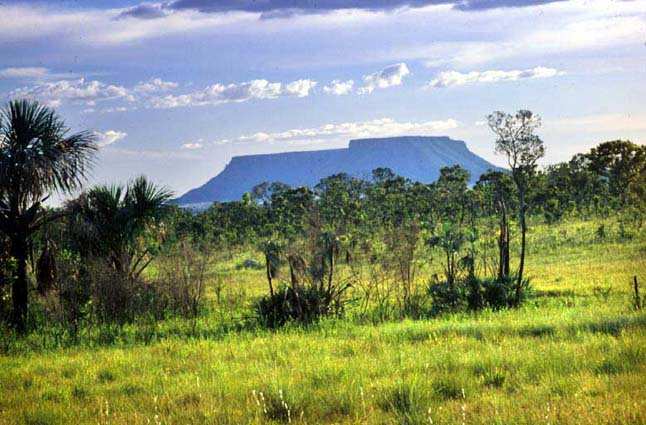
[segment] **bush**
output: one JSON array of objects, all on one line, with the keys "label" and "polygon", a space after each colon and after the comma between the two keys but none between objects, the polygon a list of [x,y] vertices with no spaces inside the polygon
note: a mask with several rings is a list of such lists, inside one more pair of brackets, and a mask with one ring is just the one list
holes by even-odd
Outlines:
[{"label": "bush", "polygon": [[77,335],[82,321],[88,313],[88,302],[90,298],[90,288],[86,273],[81,273],[80,258],[68,251],[62,251],[56,260],[56,266],[57,272],[52,286],[42,293],[42,301],[44,317],[49,323],[58,323],[64,326],[72,336]]},{"label": "bush", "polygon": [[97,261],[89,267],[88,278],[90,282],[92,309],[98,321],[105,323],[115,323],[122,324],[131,322],[137,317],[148,313],[157,319],[162,319],[165,314],[165,300],[155,286],[140,278],[136,278],[117,271]]},{"label": "bush", "polygon": [[457,282],[451,285],[447,282],[432,283],[427,290],[432,301],[431,314],[436,315],[444,312],[461,310],[466,306],[466,295],[464,286]]},{"label": "bush", "polygon": [[270,328],[278,328],[291,321],[307,324],[311,323],[324,316],[340,314],[342,310],[342,302],[337,298],[331,298],[328,292],[316,286],[294,287],[282,287],[275,291],[273,295],[267,295],[260,298],[255,304],[254,308],[257,316],[263,326]]},{"label": "bush", "polygon": [[529,296],[531,291],[531,287],[528,279],[522,279],[520,290],[520,299],[516,300],[516,277],[511,276],[503,279],[492,278],[484,279],[480,281],[485,306],[497,310],[523,304]]},{"label": "bush", "polygon": [[430,285],[428,290],[432,303],[431,314],[437,314],[450,311],[471,310],[480,310],[484,308],[489,308],[496,310],[517,306],[525,302],[531,294],[531,287],[527,278],[522,281],[520,289],[520,299],[516,300],[516,278],[512,276],[503,279],[493,278],[486,278],[482,279],[472,276],[464,280],[451,285],[446,282],[435,283]]},{"label": "bush", "polygon": [[186,241],[182,241],[166,256],[160,260],[158,277],[156,283],[156,289],[158,293],[164,300],[164,304],[168,311],[189,318],[193,318],[198,316],[202,307],[207,274],[212,258],[210,251],[205,249],[199,250]]}]

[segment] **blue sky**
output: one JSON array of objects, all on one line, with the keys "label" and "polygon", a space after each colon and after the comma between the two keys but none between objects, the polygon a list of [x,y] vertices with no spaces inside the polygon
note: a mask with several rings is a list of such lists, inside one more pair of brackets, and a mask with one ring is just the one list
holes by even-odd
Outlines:
[{"label": "blue sky", "polygon": [[542,135],[547,147],[546,163],[561,161],[604,140],[622,138],[644,143],[646,136],[646,1],[453,0],[210,0],[175,0],[143,3],[135,1],[3,1],[0,5],[0,95],[4,101],[17,97],[32,97],[57,108],[74,130],[88,129],[97,132],[102,146],[91,182],[122,182],[143,173],[181,194],[220,172],[233,155],[340,147],[353,138],[410,134],[446,135],[466,141],[471,149],[494,163],[505,163],[493,153],[493,137],[483,121],[492,110],[531,109],[543,117]]}]

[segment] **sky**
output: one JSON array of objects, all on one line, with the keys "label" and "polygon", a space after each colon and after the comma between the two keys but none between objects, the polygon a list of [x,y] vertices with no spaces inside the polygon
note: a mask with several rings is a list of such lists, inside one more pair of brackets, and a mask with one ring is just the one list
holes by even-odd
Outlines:
[{"label": "sky", "polygon": [[543,165],[563,161],[605,140],[628,139],[643,145],[646,134],[646,1],[571,0],[176,0],[145,2],[126,0],[62,1],[0,1],[0,97],[3,103],[14,98],[32,98],[57,109],[73,131],[94,131],[101,147],[89,183],[123,183],[143,173],[179,195],[218,174],[235,155],[344,147],[353,138],[405,135],[445,135],[465,141],[471,150],[494,163],[504,165],[504,159],[494,154],[492,133],[486,124],[486,115],[496,110],[511,112],[528,108],[542,117],[543,125],[538,132],[547,147]]}]

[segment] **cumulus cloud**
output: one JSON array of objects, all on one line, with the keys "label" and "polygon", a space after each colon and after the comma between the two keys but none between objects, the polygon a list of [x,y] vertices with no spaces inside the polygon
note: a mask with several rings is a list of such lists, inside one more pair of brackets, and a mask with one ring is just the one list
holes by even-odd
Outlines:
[{"label": "cumulus cloud", "polygon": [[260,132],[248,135],[244,135],[231,140],[220,140],[213,143],[220,144],[232,142],[261,142],[266,143],[283,142],[295,144],[304,144],[308,142],[315,142],[339,139],[347,140],[351,138],[382,137],[412,134],[426,135],[458,128],[459,123],[454,119],[418,122],[402,122],[389,118],[384,118],[367,121],[341,123],[337,124],[328,124],[313,128],[293,129],[274,133]]},{"label": "cumulus cloud", "polygon": [[153,78],[145,82],[141,82],[134,87],[135,92],[147,93],[151,93],[167,91],[178,87],[178,84],[174,82],[164,81],[159,78]]},{"label": "cumulus cloud", "polygon": [[519,70],[509,70],[505,71],[501,70],[474,71],[467,73],[463,73],[456,71],[446,71],[441,73],[434,79],[425,86],[430,89],[457,86],[480,83],[492,83],[506,81],[515,81],[523,79],[527,79],[548,78],[563,74],[564,73],[553,68],[541,67],[536,67],[531,69]]},{"label": "cumulus cloud", "polygon": [[234,102],[244,102],[253,99],[273,99],[284,96],[303,97],[308,96],[317,83],[311,80],[303,79],[288,83],[272,82],[262,79],[241,83],[224,85],[219,83],[209,86],[204,89],[181,95],[169,95],[151,99],[151,106],[155,108],[174,108],[178,107],[212,105]]},{"label": "cumulus cloud", "polygon": [[16,98],[29,98],[38,100],[49,106],[57,107],[61,105],[65,102],[76,104],[83,104],[89,106],[94,106],[97,101],[116,99],[124,99],[128,101],[134,101],[134,97],[125,87],[117,85],[107,84],[95,80],[89,81],[82,78],[74,80],[64,80],[40,83],[30,87],[24,87],[16,89],[9,93],[9,97]]},{"label": "cumulus cloud", "polygon": [[9,67],[0,70],[0,78],[25,79],[31,79],[42,78],[48,75],[49,72],[47,68],[41,67]]},{"label": "cumulus cloud", "polygon": [[399,64],[390,65],[378,72],[364,76],[363,81],[364,85],[358,90],[358,94],[370,94],[376,89],[381,89],[401,85],[404,77],[410,74],[410,71],[405,63],[397,63]]},{"label": "cumulus cloud", "polygon": [[126,137],[127,133],[119,131],[113,130],[109,130],[104,132],[95,131],[94,133],[97,138],[97,143],[99,147],[105,147],[114,143]]},{"label": "cumulus cloud", "polygon": [[299,97],[307,97],[312,89],[317,85],[317,82],[312,80],[306,79],[301,79],[284,85],[283,94],[288,95]]},{"label": "cumulus cloud", "polygon": [[323,91],[328,94],[338,95],[337,96],[350,94],[352,91],[354,85],[354,81],[352,80],[343,81],[339,80],[333,80],[327,85],[323,87]]}]

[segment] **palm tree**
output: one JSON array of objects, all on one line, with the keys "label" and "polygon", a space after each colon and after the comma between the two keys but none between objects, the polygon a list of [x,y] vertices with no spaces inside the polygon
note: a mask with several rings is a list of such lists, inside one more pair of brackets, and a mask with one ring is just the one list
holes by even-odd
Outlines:
[{"label": "palm tree", "polygon": [[44,201],[54,192],[69,193],[79,187],[92,163],[93,156],[96,150],[95,137],[91,132],[69,133],[69,129],[55,111],[34,101],[15,100],[9,102],[0,112],[0,233],[4,233],[9,241],[9,253],[16,263],[15,276],[12,280],[12,322],[19,331],[24,331],[28,302],[27,258],[32,237],[35,231],[56,217],[42,207]]},{"label": "palm tree", "polygon": [[114,271],[130,278],[137,278],[152,260],[154,252],[150,244],[143,240],[146,232],[167,210],[166,205],[173,193],[162,187],[158,187],[141,176],[126,186],[95,186],[67,205],[72,217],[72,231],[82,253],[98,258],[105,259]]}]

